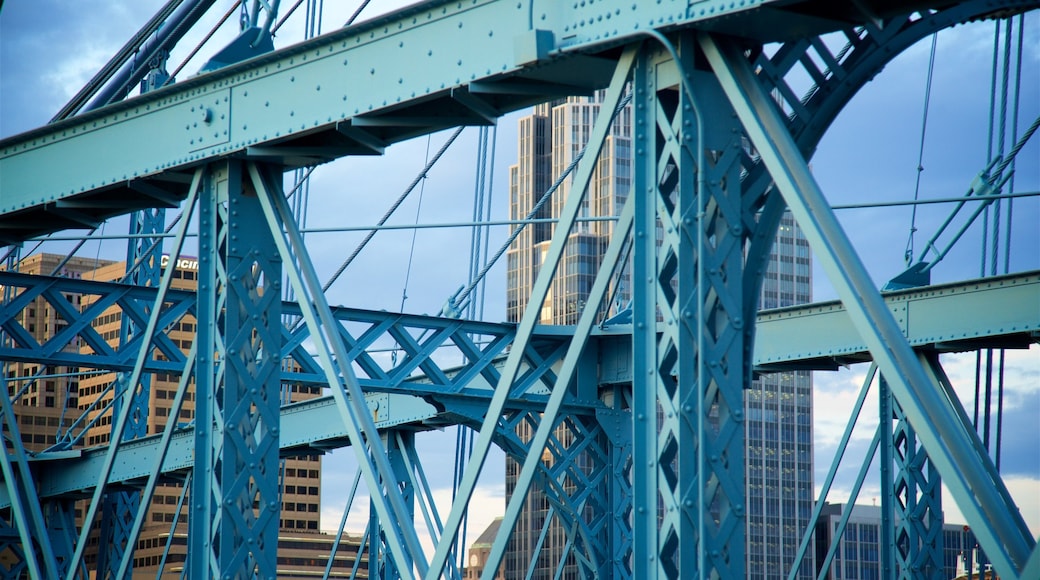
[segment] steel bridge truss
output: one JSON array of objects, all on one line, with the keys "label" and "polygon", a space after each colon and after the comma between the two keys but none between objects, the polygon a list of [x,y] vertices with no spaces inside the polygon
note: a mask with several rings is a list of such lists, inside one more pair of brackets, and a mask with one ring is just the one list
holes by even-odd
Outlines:
[{"label": "steel bridge truss", "polygon": [[[484,576],[497,571],[528,488],[544,487],[583,576],[740,577],[745,573],[744,391],[758,362],[794,366],[851,359],[875,361],[889,395],[876,443],[895,468],[883,506],[895,535],[891,561],[910,576],[940,566],[938,481],[946,484],[1001,578],[1040,576],[1040,551],[932,354],[943,338],[915,339],[874,288],[805,162],[844,104],[897,53],[938,29],[994,14],[1036,8],[1035,1],[980,1],[902,10],[869,1],[819,14],[795,1],[636,6],[610,0],[566,7],[488,0],[469,3],[429,2],[0,142],[0,223],[9,242],[130,211],[187,199],[173,255],[178,255],[192,211],[199,213],[199,292],[170,290],[171,267],[154,288],[2,273],[0,360],[114,371],[111,445],[87,450],[74,446],[87,424],[69,430],[54,449],[31,457],[23,450],[8,388],[0,396],[6,441],[0,546],[17,561],[7,574],[74,578],[81,574],[88,536],[109,484],[141,486],[133,500],[147,506],[159,474],[190,473],[189,568],[193,577],[274,577],[280,495],[277,465],[280,454],[350,445],[372,498],[371,555],[386,554],[384,575],[432,578],[455,574],[458,532],[490,446],[497,443],[523,466]],[[634,106],[634,184],[584,312],[575,328],[544,329],[535,324],[571,227],[579,215],[581,195],[569,196],[521,323],[514,326],[329,307],[281,186],[284,170],[353,154],[377,153],[395,142],[450,126],[492,123],[502,113],[559,96],[607,87],[603,111],[615,110],[628,85]],[[841,297],[845,323],[860,344],[846,352],[752,355],[756,337],[767,346],[768,323],[755,324],[762,269],[784,208],[790,208]],[[412,522],[427,502],[413,431],[462,424],[477,430],[473,453],[447,518],[426,514],[437,548],[425,555]],[[176,409],[194,379],[197,419],[186,429],[171,423],[161,435],[134,438],[135,398],[148,395],[148,373],[180,375]],[[598,330],[594,318],[627,238],[634,248],[632,326]],[[22,311],[43,299],[66,324],[41,344],[20,322]],[[574,178],[573,192],[584,192],[612,119],[602,114]],[[93,327],[99,315],[116,305],[131,332],[114,348]],[[1014,327],[996,337],[1020,345],[1034,343],[1040,320],[1013,310]],[[281,384],[321,385],[330,397],[282,407]],[[124,577],[133,549],[111,551],[100,577]],[[198,330],[187,355],[165,332],[193,320]],[[120,524],[123,548],[134,545],[144,510]],[[434,40],[460,31],[473,43],[462,56]],[[71,499],[92,496],[80,531],[70,520]],[[130,146],[143,127],[168,129],[171,138]],[[44,171],[56,157],[78,160],[73,172]],[[336,78],[368,78],[363,95],[336,83]],[[64,298],[73,292],[96,298],[81,312]],[[280,301],[283,273],[299,301]],[[807,74],[812,86],[802,93],[792,80]],[[297,315],[303,323],[286,327],[281,314]],[[519,423],[531,426],[529,441],[516,435]],[[314,433],[318,415],[331,419]]]}]

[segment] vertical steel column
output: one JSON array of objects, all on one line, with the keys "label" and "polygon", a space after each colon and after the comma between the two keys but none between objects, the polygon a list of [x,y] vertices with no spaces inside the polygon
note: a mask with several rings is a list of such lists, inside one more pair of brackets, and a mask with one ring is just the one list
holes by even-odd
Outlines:
[{"label": "vertical steel column", "polygon": [[894,487],[894,506],[897,511],[895,534],[895,555],[900,579],[920,579],[943,580],[944,575],[941,493],[940,478],[926,453],[917,440],[916,434],[898,403],[893,400],[892,407],[895,424],[889,439],[896,468]]},{"label": "vertical steel column", "polygon": [[[165,224],[165,208],[134,211],[130,216],[130,239],[128,243],[126,264],[127,274],[124,281],[134,285],[155,287],[159,284],[161,269],[162,236]],[[106,494],[102,511],[100,531],[101,541],[98,556],[98,570],[106,570],[117,566],[126,550],[134,550],[127,544],[135,515],[141,507],[141,495],[139,491],[120,491]],[[147,436],[151,374],[141,374],[139,385],[130,398],[130,413],[122,438],[123,442]],[[121,325],[120,344],[127,344],[143,329],[127,316],[123,316]],[[123,402],[121,397],[114,397],[113,402],[113,416],[117,415]],[[126,373],[119,375],[120,384],[125,383]],[[125,578],[129,578],[132,573],[128,572]]]},{"label": "vertical steel column", "polygon": [[695,67],[696,47],[693,37],[686,35],[678,42],[678,63],[666,52],[644,51],[637,66],[635,86],[635,186],[636,206],[634,286],[634,379],[635,563],[637,576],[738,578],[745,574],[745,516],[743,389],[749,378],[744,360],[751,352],[744,329],[744,242],[746,233],[742,209],[740,173],[744,155],[740,127],[715,77]]},{"label": "vertical steel column", "polygon": [[[397,488],[410,514],[409,522],[413,522],[415,513],[415,488],[412,482],[413,478],[408,469],[406,455],[410,446],[414,449],[414,432],[402,430],[396,432],[392,431],[382,432],[380,436],[396,481],[387,484],[386,488]],[[370,561],[369,578],[392,579],[406,577],[411,573],[413,563],[409,557],[404,566],[405,572],[401,573],[386,543],[386,536],[374,506],[370,505],[369,518],[371,548],[369,557]],[[399,446],[397,432],[406,447]],[[371,560],[376,560],[376,566],[372,566]]]},{"label": "vertical steel column", "polygon": [[[280,506],[278,474],[281,323],[281,261],[269,229],[256,226],[265,222],[253,185],[243,178],[243,163],[232,161],[212,166],[200,202],[199,356],[196,389],[196,471],[193,479],[189,563],[192,577],[235,578],[275,578]],[[271,181],[281,183],[278,167],[265,167],[261,170],[277,176]]]},{"label": "vertical steel column", "polygon": [[604,468],[610,470],[602,485],[605,489],[606,503],[610,510],[606,524],[608,528],[606,532],[608,555],[608,559],[602,569],[600,577],[619,578],[629,578],[633,576],[634,564],[632,552],[634,539],[631,523],[633,500],[632,480],[634,476],[632,452],[632,417],[631,412],[612,410],[597,411],[597,418],[603,430],[604,447],[608,448],[608,463]]},{"label": "vertical steel column", "polygon": [[[57,577],[58,565],[44,520],[40,502],[28,463],[28,458],[22,443],[20,431],[10,398],[5,374],[0,374],[0,447],[0,475],[11,499],[10,516],[21,544],[20,553],[31,577],[42,577],[41,569],[51,577]],[[10,538],[12,530],[5,525],[2,531]],[[11,450],[7,450],[9,437]]]},{"label": "vertical steel column", "polygon": [[879,449],[879,470],[881,490],[881,521],[879,533],[879,548],[881,580],[893,580],[897,575],[894,532],[896,519],[894,481],[892,473],[893,463],[892,434],[893,406],[894,402],[886,380],[882,374],[878,376],[879,417],[879,429],[882,439]]},{"label": "vertical steel column", "polygon": [[214,168],[208,168],[205,173],[199,196],[198,250],[199,256],[197,299],[197,327],[196,342],[200,347],[197,353],[195,384],[195,412],[194,467],[191,479],[188,544],[186,569],[188,577],[204,578],[219,572],[218,563],[215,558],[213,530],[219,525],[220,489],[215,489],[214,462],[219,450],[220,423],[214,399],[218,386],[222,382],[224,350],[222,333],[218,332],[217,318],[223,307],[223,293],[226,277],[219,258],[225,232],[221,226],[226,220],[226,212],[218,198]]},{"label": "vertical steel column", "polygon": [[[7,387],[7,365],[0,365],[0,441],[0,484],[6,487],[11,503],[7,517],[9,521],[0,520],[0,549],[15,556],[17,561],[3,562],[8,568],[7,575],[17,577],[24,571],[32,577],[41,577],[41,561],[48,576],[57,576],[59,570],[33,480],[10,393],[16,390]],[[16,271],[21,252],[20,246],[9,252],[4,263],[8,271]],[[15,297],[13,288],[5,288],[0,295],[0,304],[5,304]],[[0,342],[6,343],[10,340],[5,329],[0,328]],[[34,546],[34,537],[39,543]]]}]

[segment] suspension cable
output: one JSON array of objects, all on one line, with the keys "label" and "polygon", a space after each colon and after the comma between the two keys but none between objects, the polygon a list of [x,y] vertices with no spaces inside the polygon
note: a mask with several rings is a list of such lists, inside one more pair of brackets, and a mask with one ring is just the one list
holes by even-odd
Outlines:
[{"label": "suspension cable", "polygon": [[[450,146],[463,131],[463,127],[459,127],[450,137],[405,190],[391,206],[376,225],[383,226],[420,182],[424,180],[428,173]],[[323,292],[327,292],[339,277],[369,242],[376,233],[373,229],[362,241],[322,287]]]},{"label": "suspension cable", "polygon": [[[998,391],[995,451],[995,466],[999,474],[1001,469],[1002,457],[1002,437],[1003,421],[1006,351],[1001,348],[999,357],[998,380]],[[1017,141],[1017,134],[1019,117],[1024,28],[1025,20],[1024,15],[1020,14],[1018,20],[1018,30],[1015,72],[1014,103],[1012,110],[1012,141]],[[1005,256],[1003,268],[1003,273],[1008,273],[1010,269],[1011,231],[1013,220],[1013,200],[1009,199],[1005,232]],[[1009,182],[1009,192],[1014,193],[1014,184],[1015,162],[1012,160],[1011,169],[1012,176]]]},{"label": "suspension cable", "polygon": [[[410,274],[413,261],[418,228],[412,229],[412,236],[406,268],[399,312],[403,313],[405,305],[410,278]],[[415,224],[418,225],[419,221],[424,192],[427,176],[424,174],[421,181],[416,209],[415,220]],[[424,161],[424,166],[429,165],[429,158],[432,135],[428,135],[426,150]],[[393,352],[396,357],[396,348]]]},{"label": "suspension cable", "polygon": [[[914,201],[918,201],[923,170],[923,160],[926,138],[926,134],[934,67],[937,45],[938,32],[932,34],[931,47],[927,73],[922,119],[916,178],[914,193]],[[910,229],[906,248],[904,254],[904,259],[907,266],[911,264],[914,254],[914,235],[917,231],[916,224],[917,206],[913,204],[912,208]]]},{"label": "suspension cable", "polygon": [[174,82],[175,78],[181,71],[197,54],[203,47],[214,35],[220,27],[224,25],[227,20],[233,15],[238,5],[236,1],[228,10],[196,45],[181,63],[169,76],[162,86],[166,86]]},{"label": "suspension cable", "polygon": [[[449,298],[442,311],[442,316],[458,317],[467,304],[466,300],[469,295],[520,234],[526,224],[522,224],[516,229],[512,233],[474,279],[466,286]],[[577,166],[587,150],[587,143],[575,156],[571,162],[527,214],[525,221],[532,220],[550,199],[563,182]],[[613,114],[616,116],[633,99],[630,92],[619,103]]]},{"label": "suspension cable", "polygon": [[361,4],[355,11],[344,25],[344,27],[350,26],[359,16],[363,10],[367,7],[371,0],[364,0]]}]

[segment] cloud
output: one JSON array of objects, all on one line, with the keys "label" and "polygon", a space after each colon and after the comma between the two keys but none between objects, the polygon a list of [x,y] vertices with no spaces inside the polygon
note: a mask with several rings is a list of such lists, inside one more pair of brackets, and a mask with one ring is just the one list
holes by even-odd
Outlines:
[{"label": "cloud", "polygon": [[[1040,486],[1040,478],[1012,476],[1004,478],[1004,482],[1017,506],[1022,517],[1034,536],[1040,535]],[[968,524],[967,519],[957,505],[948,489],[944,486],[942,499],[945,523]]]},{"label": "cloud", "polygon": [[[1004,396],[1001,443],[1001,472],[1005,483],[1034,535],[1040,534],[1040,470],[1040,451],[1037,447],[1037,419],[1040,415],[1040,345],[1027,350],[1009,350],[1005,352]],[[865,376],[867,365],[858,365],[835,373],[814,372],[814,443],[816,492],[817,496],[837,450],[837,444],[850,418],[850,412]],[[828,500],[832,503],[848,501],[854,481],[878,423],[877,391],[874,385],[847,448]],[[942,355],[941,363],[969,417],[974,416],[975,380],[975,354]],[[881,493],[878,465],[879,458],[874,456],[862,490],[856,501],[862,503],[880,501]],[[948,491],[944,491],[944,507],[948,523],[964,523],[964,517]],[[992,419],[991,442],[996,445],[997,405],[994,398],[991,414]]]}]

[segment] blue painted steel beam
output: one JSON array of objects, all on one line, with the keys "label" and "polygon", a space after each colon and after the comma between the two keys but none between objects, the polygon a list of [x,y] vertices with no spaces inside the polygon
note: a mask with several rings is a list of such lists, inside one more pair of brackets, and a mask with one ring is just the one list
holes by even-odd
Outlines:
[{"label": "blue painted steel beam", "polygon": [[[9,396],[6,378],[2,378],[0,384],[0,420],[4,434],[0,434],[0,472],[3,476],[4,485],[0,487],[0,491],[7,495],[8,501],[4,507],[10,507],[10,514],[20,540],[21,559],[31,575],[42,577],[40,559],[48,576],[57,577],[59,571],[53,548],[44,523],[43,515],[24,447],[20,445],[21,437],[16,416]],[[11,438],[13,453],[7,453],[7,437]],[[39,555],[33,543],[33,538],[39,538]]]},{"label": "blue painted steel beam", "polygon": [[[80,531],[66,576],[68,580],[74,579],[82,562],[91,528],[98,510],[101,505],[101,498],[114,462],[132,408],[129,403],[140,387],[140,382],[145,360],[151,357],[153,340],[158,336],[157,330],[159,322],[162,317],[162,308],[172,280],[174,269],[169,267],[163,274],[147,318],[141,322],[144,329],[141,333],[142,343],[136,352],[134,366],[127,375],[118,379],[127,386],[123,393],[124,405],[112,418],[111,438],[102,462],[98,483],[84,513],[84,524]],[[185,219],[178,230],[173,247],[176,254],[181,250],[190,219]],[[190,206],[200,183],[201,173],[196,173],[191,190]]]},{"label": "blue painted steel beam", "polygon": [[[771,0],[707,0],[693,4],[677,0],[647,4],[623,0],[542,5],[534,1],[489,0],[466,2],[435,0],[178,83],[142,96],[0,141],[0,171],[6,176],[0,194],[0,231],[8,242],[76,225],[54,213],[61,203],[76,200],[83,219],[95,221],[151,205],[129,186],[138,179],[160,184],[181,180],[190,167],[213,159],[263,150],[262,157],[284,163],[312,164],[351,154],[371,152],[398,141],[459,124],[484,124],[491,117],[558,96],[560,81],[584,91],[605,86],[613,66],[613,49],[642,35],[644,30],[700,27],[722,32],[757,34],[759,42],[841,29],[869,19],[860,8],[878,15],[888,14],[890,3],[868,0],[812,15],[812,3]],[[1005,0],[988,4],[990,10],[1036,7],[1036,0]],[[71,163],[65,172],[47,171],[55,158]],[[138,136],[158,131],[165,139],[141,141]],[[463,34],[467,42],[446,45],[442,40]],[[937,1],[914,3],[918,9],[945,4]],[[470,96],[484,104],[475,109]]]},{"label": "blue painted steel beam", "polygon": [[[1002,276],[940,284],[884,294],[883,299],[909,345],[941,352],[954,352],[974,350],[983,346],[1021,348],[1040,341],[1040,272],[1033,271]],[[760,312],[756,323],[755,369],[764,372],[792,369],[835,369],[842,365],[872,360],[866,343],[853,325],[847,308],[838,300]]]},{"label": "blue painted steel beam", "polygon": [[[556,268],[568,243],[569,233],[581,211],[583,194],[569,195],[561,211],[559,222],[541,263],[542,267],[536,276],[528,304],[518,325],[516,339],[517,347],[511,350],[474,443],[473,451],[458,488],[456,499],[446,520],[444,533],[436,547],[427,579],[436,576],[443,568],[455,542],[461,521],[488,453],[494,432],[514,383],[520,375],[523,353],[533,336],[535,327],[540,317],[540,305],[548,294]],[[613,120],[612,116],[601,114],[594,123],[589,140],[590,146],[578,167],[574,180],[576,191],[583,192],[592,176],[600,150],[604,143]],[[603,111],[613,111],[620,101],[635,59],[636,49],[628,46],[620,58],[612,74],[603,105]]]},{"label": "blue painted steel beam", "polygon": [[[281,456],[307,455],[349,445],[346,428],[338,414],[332,396],[326,396],[281,407]],[[90,492],[99,480],[107,447],[95,447],[56,454],[41,454],[32,462],[41,499],[64,497],[76,498]],[[443,412],[416,395],[368,394],[365,398],[377,427],[381,430],[399,426],[422,430],[439,428],[441,424],[437,419]],[[134,487],[142,486],[154,467],[155,458],[160,457],[162,434],[158,434],[120,444],[108,481]],[[196,427],[192,425],[176,429],[172,432],[167,451],[158,472],[162,474],[184,473],[195,464],[193,443]],[[6,490],[0,490],[0,508],[11,506],[11,498]]]},{"label": "blue painted steel beam", "polygon": [[[492,578],[498,570],[518,517],[523,508],[537,468],[541,462],[546,445],[556,427],[560,410],[569,386],[576,375],[578,366],[599,312],[598,305],[602,302],[616,267],[626,240],[630,234],[634,213],[631,203],[627,203],[622,211],[609,245],[604,254],[599,271],[589,292],[587,301],[589,306],[582,311],[575,332],[575,337],[562,363],[553,392],[546,406],[515,485],[513,494],[508,503],[502,524],[485,562],[484,578]],[[611,569],[610,563],[604,562],[589,567],[589,574],[595,576],[608,575]],[[589,460],[575,450],[569,450],[568,456],[555,459],[554,464]],[[615,106],[608,100],[602,104],[601,112],[605,115]],[[575,191],[585,192],[587,183],[575,182]],[[541,300],[534,302],[532,308],[540,308]],[[595,150],[602,144],[591,141]],[[586,180],[592,174],[580,173]],[[578,524],[584,523],[582,518],[576,518]],[[589,165],[594,165],[594,159],[590,159]],[[564,232],[560,235],[568,236],[570,232]],[[580,449],[580,445],[572,446]]]},{"label": "blue painted steel beam", "polygon": [[[493,362],[504,355],[515,334],[515,326],[510,325],[343,308],[331,309],[339,325],[339,334],[348,346],[348,358],[358,365],[361,384],[367,390],[394,390],[417,371],[423,372],[427,391],[465,395],[485,393],[489,396],[500,375]],[[146,309],[154,298],[155,289],[114,284],[0,272],[0,284],[20,291],[18,298],[0,308],[0,325],[12,338],[10,346],[0,348],[0,357],[10,361],[40,362],[117,371],[131,370],[141,337],[137,336],[121,348],[112,347],[91,325],[111,306],[118,306],[125,316],[143,322],[147,320]],[[524,354],[524,371],[513,387],[514,395],[527,393],[535,400],[546,396],[555,378],[550,367],[558,361],[569,338],[568,332],[546,328],[538,330]],[[195,292],[170,290],[158,325],[163,329],[154,340],[166,360],[146,360],[145,371],[178,373],[185,367],[184,354],[165,332],[198,315]],[[313,355],[304,348],[311,334],[305,325],[293,329],[283,328],[283,356],[299,367],[282,372],[283,381],[317,385],[327,381]],[[20,323],[20,316],[39,296],[59,310],[69,326],[41,345]],[[96,296],[98,300],[81,314],[65,300],[65,293]],[[395,347],[400,354],[395,362],[371,352]],[[456,361],[451,368],[442,368],[433,354],[449,355]],[[286,314],[299,315],[300,305],[286,302],[281,305]],[[78,352],[69,346],[77,342],[94,352]]]},{"label": "blue painted steel beam", "polygon": [[280,176],[263,170],[255,163],[246,163],[252,187],[279,256],[288,262],[295,261],[285,271],[295,294],[300,297],[303,319],[311,331],[321,365],[344,423],[348,430],[353,452],[368,486],[374,513],[382,522],[395,522],[396,526],[383,528],[383,536],[398,572],[405,578],[413,577],[415,570],[420,576],[426,573],[428,565],[414,528],[410,525],[411,513],[400,490],[395,484],[396,478],[372,417],[364,403],[362,391],[342,337],[332,330],[338,328],[305,246],[298,226],[282,192]]}]

